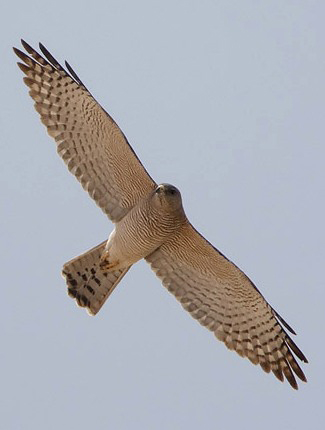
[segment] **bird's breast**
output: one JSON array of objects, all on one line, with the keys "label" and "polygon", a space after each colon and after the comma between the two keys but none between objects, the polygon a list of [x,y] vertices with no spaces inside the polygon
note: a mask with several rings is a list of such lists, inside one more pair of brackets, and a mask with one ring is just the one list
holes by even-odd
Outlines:
[{"label": "bird's breast", "polygon": [[179,228],[180,221],[176,214],[167,213],[153,208],[145,202],[135,207],[120,221],[116,224],[114,234],[109,238],[111,252],[115,254],[117,258],[122,259],[130,265],[152,253]]}]

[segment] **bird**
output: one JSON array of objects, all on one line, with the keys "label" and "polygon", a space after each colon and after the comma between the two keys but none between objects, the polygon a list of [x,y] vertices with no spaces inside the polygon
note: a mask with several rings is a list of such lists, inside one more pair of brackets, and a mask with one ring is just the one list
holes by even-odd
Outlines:
[{"label": "bird", "polygon": [[142,259],[147,262],[169,292],[173,294],[185,310],[201,324],[208,329],[231,350],[248,359],[268,373],[272,372],[282,382],[285,378],[294,389],[298,389],[297,376],[301,381],[308,382],[295,357],[306,363],[307,359],[288,333],[297,334],[266,300],[251,280],[233,263],[209,242],[192,226],[185,213],[180,192],[175,186],[167,183],[158,184],[151,178],[115,121],[98,103],[68,63],[63,67],[40,42],[40,54],[22,39],[23,50],[12,48],[20,60],[17,64],[25,75],[24,79],[37,112],[48,133],[55,141],[58,154],[91,197],[113,223],[114,229],[107,240],[64,264],[62,273],[66,281],[68,294],[91,315],[96,315],[115,288],[133,264]]}]

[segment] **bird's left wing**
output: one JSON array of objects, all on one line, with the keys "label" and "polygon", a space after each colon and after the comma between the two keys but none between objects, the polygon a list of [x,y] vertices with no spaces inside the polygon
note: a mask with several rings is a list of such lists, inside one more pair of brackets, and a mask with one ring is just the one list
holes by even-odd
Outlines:
[{"label": "bird's left wing", "polygon": [[307,359],[285,331],[282,325],[294,333],[288,325],[272,308],[245,274],[204,239],[190,224],[186,223],[174,236],[146,258],[157,275],[162,281],[163,285],[179,300],[182,305],[191,315],[215,334],[217,338],[225,343],[228,348],[236,351],[239,355],[249,358],[252,363],[259,364],[267,372],[272,371],[279,380],[283,381],[283,374],[295,390],[297,386],[294,373],[302,380],[306,381],[305,375],[299,366],[293,354],[306,363]]},{"label": "bird's left wing", "polygon": [[54,138],[57,144],[57,150],[69,169],[81,183],[83,187],[112,221],[118,221],[144,196],[148,194],[155,187],[155,183],[148,174],[132,149],[123,133],[114,121],[95,100],[68,63],[65,70],[41,43],[40,47],[43,57],[24,41],[22,41],[23,46],[29,55],[15,48],[15,53],[24,63],[17,63],[25,75],[24,81],[30,89],[29,93],[35,102],[35,106],[50,136]]}]

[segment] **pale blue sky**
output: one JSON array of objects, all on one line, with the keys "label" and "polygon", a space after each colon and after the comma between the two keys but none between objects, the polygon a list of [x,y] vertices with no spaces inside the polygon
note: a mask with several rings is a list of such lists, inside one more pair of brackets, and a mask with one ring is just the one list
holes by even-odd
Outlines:
[{"label": "pale blue sky", "polygon": [[[0,405],[2,428],[7,430],[162,429],[322,429],[325,420],[324,403],[324,240],[325,149],[324,140],[324,20],[325,4],[320,1],[131,1],[73,2],[13,1],[1,12],[1,71],[3,106],[1,117],[2,147],[0,170],[2,189],[2,306],[1,317],[2,336]],[[297,392],[230,351],[187,314],[161,284],[144,261],[132,268],[96,318],[91,318],[68,298],[60,271],[63,263],[105,239],[113,227],[66,169],[33,108],[11,47],[19,45],[21,36],[34,46],[41,41],[59,61],[68,60],[100,103],[115,118],[155,181],[174,183],[182,192],[186,213],[197,229],[250,276],[271,304],[298,331],[295,340],[311,363],[302,367],[310,381]]]}]

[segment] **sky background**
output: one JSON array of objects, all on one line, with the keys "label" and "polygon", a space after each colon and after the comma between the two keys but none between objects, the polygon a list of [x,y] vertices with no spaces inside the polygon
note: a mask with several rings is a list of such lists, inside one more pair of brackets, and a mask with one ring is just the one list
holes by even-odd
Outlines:
[{"label": "sky background", "polygon": [[[0,36],[2,96],[0,173],[1,177],[1,218],[2,310],[0,316],[2,348],[0,402],[2,428],[7,430],[162,429],[322,429],[325,421],[324,329],[325,321],[324,263],[325,156],[324,133],[324,37],[325,4],[321,1],[147,1],[133,1],[71,2],[12,1],[2,6]],[[99,102],[115,118],[154,180],[173,183],[181,190],[186,213],[195,227],[252,279],[270,303],[297,330],[296,342],[311,362],[303,367],[309,381],[296,392],[229,350],[187,314],[161,284],[144,261],[133,267],[96,317],[91,318],[68,297],[61,273],[62,264],[107,238],[113,227],[67,170],[33,108],[11,47],[19,46],[21,36],[35,48],[40,40],[60,62],[67,59]]]}]

